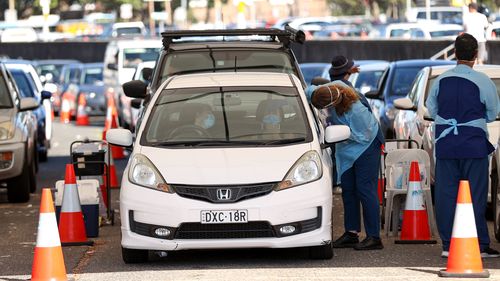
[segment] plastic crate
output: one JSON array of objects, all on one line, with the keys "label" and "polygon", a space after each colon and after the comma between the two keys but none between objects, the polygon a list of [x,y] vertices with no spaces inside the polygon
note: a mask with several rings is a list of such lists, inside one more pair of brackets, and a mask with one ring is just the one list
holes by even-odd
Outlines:
[{"label": "plastic crate", "polygon": [[105,158],[106,152],[102,145],[98,143],[85,143],[76,147],[72,152],[72,159],[76,176],[85,176],[100,175],[104,174],[105,162]]}]

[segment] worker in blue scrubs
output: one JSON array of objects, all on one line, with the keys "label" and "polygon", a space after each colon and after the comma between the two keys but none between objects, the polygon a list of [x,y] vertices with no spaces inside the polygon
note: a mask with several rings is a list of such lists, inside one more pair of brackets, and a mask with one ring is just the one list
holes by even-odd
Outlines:
[{"label": "worker in blue scrubs", "polygon": [[[341,184],[344,207],[344,221],[345,233],[332,244],[334,248],[353,248],[357,250],[369,250],[384,249],[380,236],[380,222],[379,203],[377,191],[378,173],[380,165],[381,145],[383,141],[379,137],[379,124],[369,107],[362,103],[358,95],[353,88],[338,80],[319,86],[311,86],[306,89],[306,93],[315,107],[321,109],[328,109],[328,123],[346,125],[350,127],[351,135],[349,139],[335,145],[335,154],[337,177]],[[358,237],[361,230],[360,203],[363,208],[363,219],[367,238],[360,242]]]},{"label": "worker in blue scrubs", "polygon": [[437,225],[443,246],[442,257],[448,257],[458,192],[459,180],[468,180],[470,185],[476,226],[482,258],[500,257],[500,253],[489,246],[490,242],[485,215],[488,195],[489,163],[488,155],[493,152],[494,148],[488,139],[487,123],[495,120],[499,112],[499,100],[495,84],[488,76],[473,69],[478,52],[478,43],[472,35],[465,33],[457,37],[455,43],[455,52],[457,60],[457,66],[437,77],[430,90],[426,104],[429,113],[435,122],[435,155],[436,159],[435,182],[435,208]]}]

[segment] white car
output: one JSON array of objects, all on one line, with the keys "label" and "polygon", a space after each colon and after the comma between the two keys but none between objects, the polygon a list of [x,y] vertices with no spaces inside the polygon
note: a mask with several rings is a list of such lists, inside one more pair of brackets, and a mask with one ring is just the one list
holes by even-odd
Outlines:
[{"label": "white car", "polygon": [[427,22],[421,22],[417,23],[398,23],[390,24],[386,27],[385,32],[385,38],[419,39],[447,39],[454,40],[463,30],[463,26],[456,24],[439,24]]},{"label": "white car", "polygon": [[[120,200],[122,257],[126,263],[147,261],[148,250],[171,251],[190,249],[253,248],[275,248],[308,247],[312,258],[327,259],[332,258],[332,171],[329,144],[347,139],[351,131],[345,126],[330,126],[324,129],[306,99],[301,82],[295,75],[281,73],[245,72],[221,72],[174,76],[165,81],[159,88],[146,109],[143,121],[138,129],[132,152],[121,183]],[[124,129],[108,130],[107,140],[114,145],[128,146],[132,145],[132,133]]]},{"label": "white car", "polygon": [[[431,160],[431,183],[434,183],[434,173],[435,161],[433,152],[434,148],[434,133],[432,121],[425,119],[427,109],[424,102],[427,98],[429,89],[437,76],[454,67],[455,66],[433,66],[423,68],[418,74],[407,97],[394,100],[395,107],[401,110],[396,115],[394,123],[394,128],[397,139],[412,139],[416,141],[420,147],[427,151]],[[474,69],[484,73],[490,77],[496,85],[499,96],[500,94],[500,66],[494,65],[475,65]],[[500,136],[500,121],[496,121],[487,124],[490,143],[497,146]],[[500,157],[498,148],[490,161],[490,173],[491,177],[490,186],[498,186],[497,169],[496,160]]]}]

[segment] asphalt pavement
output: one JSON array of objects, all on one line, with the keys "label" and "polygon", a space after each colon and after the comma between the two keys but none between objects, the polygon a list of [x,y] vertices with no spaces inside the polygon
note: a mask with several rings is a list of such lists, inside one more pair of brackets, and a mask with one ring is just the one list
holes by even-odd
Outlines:
[{"label": "asphalt pavement", "polygon": [[[98,238],[94,238],[94,246],[63,247],[65,266],[68,275],[76,280],[319,280],[438,280],[437,271],[446,267],[447,260],[440,257],[441,245],[400,245],[394,243],[395,238],[383,238],[385,249],[378,251],[356,251],[352,249],[336,249],[332,260],[310,260],[305,249],[252,249],[183,251],[170,253],[150,253],[150,263],[131,265],[125,264],[121,259],[120,236],[120,223],[118,213],[114,225],[107,225],[100,228]],[[30,280],[36,237],[41,187],[54,187],[55,182],[64,178],[65,163],[69,163],[69,146],[72,141],[87,138],[99,140],[102,130],[103,120],[93,120],[93,126],[77,127],[71,124],[54,124],[54,136],[48,162],[41,163],[37,177],[38,189],[28,203],[16,204],[7,203],[6,190],[0,188],[0,280]],[[338,238],[343,233],[342,204],[341,195],[334,195],[334,236]],[[500,280],[500,259],[483,259],[483,266],[491,272],[490,280]],[[119,189],[112,189],[112,207],[119,211]],[[120,178],[127,160],[114,160]],[[500,244],[493,240],[491,246],[500,250]]]}]

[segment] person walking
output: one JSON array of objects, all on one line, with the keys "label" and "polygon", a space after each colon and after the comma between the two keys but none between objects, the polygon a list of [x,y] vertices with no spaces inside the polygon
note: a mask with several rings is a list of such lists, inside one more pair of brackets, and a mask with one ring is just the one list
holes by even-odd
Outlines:
[{"label": "person walking", "polygon": [[476,71],[472,68],[478,55],[478,41],[470,34],[465,33],[458,36],[455,41],[455,53],[457,60],[457,66],[437,77],[430,90],[426,104],[429,114],[435,121],[435,156],[436,160],[435,175],[435,208],[437,225],[443,246],[442,257],[448,257],[455,212],[459,181],[466,178],[470,183],[475,220],[482,258],[499,257],[500,253],[489,246],[490,242],[485,214],[487,205],[489,170],[489,162],[488,155],[494,151],[493,145],[489,142],[486,123],[494,121],[499,113],[499,99],[494,82],[486,75]]},{"label": "person walking", "polygon": [[[357,250],[367,250],[384,249],[380,236],[380,223],[379,202],[377,192],[378,173],[380,164],[380,150],[382,142],[378,139],[379,126],[378,122],[368,107],[361,102],[359,96],[353,88],[341,81],[337,80],[320,86],[310,86],[306,89],[306,93],[312,104],[319,109],[326,109],[328,113],[328,122],[332,124],[340,124],[350,126],[351,134],[349,140],[335,144],[335,155],[337,178],[341,183],[344,208],[344,221],[345,233],[332,244],[334,248],[353,248]],[[363,217],[366,234],[366,238],[360,242],[358,237],[361,230],[360,202],[363,208]]]},{"label": "person walking", "polygon": [[478,43],[478,47],[477,64],[483,64],[487,60],[486,39],[485,35],[485,31],[489,25],[487,17],[483,14],[478,12],[478,4],[473,2],[468,5],[469,13],[464,15],[464,29],[465,33],[469,33],[476,39]]}]

